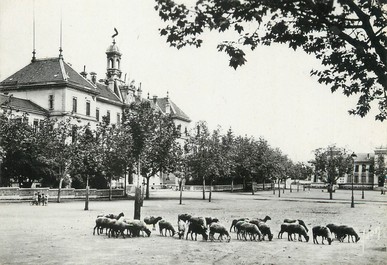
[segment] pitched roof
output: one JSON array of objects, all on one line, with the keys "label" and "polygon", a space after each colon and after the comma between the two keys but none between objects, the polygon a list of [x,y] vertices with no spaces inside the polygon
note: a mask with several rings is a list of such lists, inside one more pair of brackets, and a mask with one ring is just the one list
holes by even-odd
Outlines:
[{"label": "pitched roof", "polygon": [[11,96],[0,94],[0,106],[7,106],[18,111],[23,111],[29,113],[33,113],[43,115],[49,114],[47,110],[43,108],[29,100],[18,98]]},{"label": "pitched roof", "polygon": [[59,58],[48,58],[44,59],[39,59],[29,64],[12,75],[1,82],[0,83],[0,88],[9,86],[13,86],[17,85],[19,87],[25,85],[42,85],[50,83],[60,83],[65,82],[70,83],[74,85],[94,91],[96,91],[96,89],[91,82],[90,82],[83,77],[68,64]]},{"label": "pitched roof", "polygon": [[369,159],[372,159],[376,156],[372,153],[356,153],[357,157],[355,158],[355,162],[367,162],[371,160]]},{"label": "pitched roof", "polygon": [[107,85],[100,83],[97,82],[96,84],[98,92],[99,92],[98,98],[104,98],[109,100],[114,101],[118,103],[122,103],[121,101],[116,94],[115,94],[109,89]]},{"label": "pitched roof", "polygon": [[158,107],[162,110],[163,113],[166,113],[166,107],[168,99],[171,107],[171,108],[170,112],[174,118],[175,118],[190,122],[191,120],[176,104],[169,99],[167,98],[157,98],[157,103]]}]

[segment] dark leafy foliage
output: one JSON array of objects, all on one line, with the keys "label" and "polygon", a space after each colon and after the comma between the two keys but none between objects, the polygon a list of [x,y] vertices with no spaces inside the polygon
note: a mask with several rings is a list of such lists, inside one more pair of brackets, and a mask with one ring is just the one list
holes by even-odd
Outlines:
[{"label": "dark leafy foliage", "polygon": [[287,44],[292,49],[303,49],[307,54],[312,54],[321,61],[322,69],[312,69],[310,74],[317,77],[319,83],[327,84],[333,93],[339,89],[347,96],[354,94],[360,96],[356,107],[348,113],[364,116],[370,111],[372,101],[378,103],[379,111],[375,118],[382,121],[387,118],[387,38],[386,34],[387,20],[387,2],[380,0],[283,0],[247,0],[243,1],[235,0],[198,0],[192,8],[175,2],[171,0],[156,0],[155,8],[162,20],[167,22],[166,26],[160,30],[160,34],[165,37],[170,45],[179,49],[187,45],[201,46],[202,42],[201,35],[206,29],[220,32],[229,31],[234,31],[238,37],[230,41],[226,40],[218,45],[218,50],[226,52],[230,58],[230,66],[236,68],[246,63],[243,47],[248,47],[253,51],[259,44],[268,45],[275,43]]}]

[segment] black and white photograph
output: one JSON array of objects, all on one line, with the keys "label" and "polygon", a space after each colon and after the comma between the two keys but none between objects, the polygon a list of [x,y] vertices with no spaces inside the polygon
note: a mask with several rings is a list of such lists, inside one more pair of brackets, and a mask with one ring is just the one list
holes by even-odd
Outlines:
[{"label": "black and white photograph", "polygon": [[387,264],[387,8],[387,0],[59,0],[0,0],[0,265],[138,264],[253,265]]}]

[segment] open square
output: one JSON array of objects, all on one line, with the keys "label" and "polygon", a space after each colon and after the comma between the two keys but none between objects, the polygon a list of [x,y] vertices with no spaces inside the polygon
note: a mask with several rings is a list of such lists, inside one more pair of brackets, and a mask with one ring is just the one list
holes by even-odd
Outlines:
[{"label": "open square", "polygon": [[[230,243],[214,241],[203,241],[200,235],[196,241],[160,236],[158,229],[152,232],[151,237],[129,238],[109,238],[105,235],[93,235],[96,216],[101,213],[124,213],[126,218],[133,218],[133,200],[91,201],[89,211],[83,211],[84,201],[66,201],[58,204],[51,201],[47,207],[37,206],[30,206],[28,202],[16,203],[1,203],[0,218],[1,222],[0,231],[0,264],[160,264],[337,264],[386,264],[386,256],[387,236],[385,232],[387,208],[386,197],[375,191],[366,191],[366,199],[362,200],[360,191],[355,191],[355,208],[350,208],[350,191],[337,191],[334,195],[334,200],[330,201],[327,192],[313,190],[290,193],[287,189],[278,199],[278,190],[274,196],[272,191],[259,192],[254,195],[247,193],[229,193],[219,192],[213,193],[212,203],[202,199],[202,192],[183,192],[183,204],[179,206],[178,191],[162,190],[152,192],[150,200],[144,201],[141,218],[152,215],[162,217],[177,227],[177,215],[181,213],[189,213],[196,216],[209,216],[216,217],[229,229],[233,219],[242,217],[259,218],[269,215],[272,219],[267,222],[274,235],[274,240],[257,242],[236,240],[236,233],[232,232]],[[343,243],[334,240],[331,245],[313,244],[311,228],[318,225],[326,225],[330,223],[352,226],[362,239],[357,243],[350,243],[345,239]],[[310,242],[287,241],[286,233],[282,239],[276,238],[284,218],[303,219],[309,228]]]}]

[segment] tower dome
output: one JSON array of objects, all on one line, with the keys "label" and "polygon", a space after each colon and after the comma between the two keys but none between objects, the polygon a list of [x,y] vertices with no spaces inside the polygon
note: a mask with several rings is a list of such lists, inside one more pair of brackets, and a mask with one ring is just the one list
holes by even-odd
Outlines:
[{"label": "tower dome", "polygon": [[106,54],[114,53],[117,54],[122,55],[119,50],[118,45],[117,47],[116,43],[114,39],[113,42],[108,48],[107,47]]},{"label": "tower dome", "polygon": [[107,79],[112,79],[112,80],[121,78],[121,71],[120,67],[121,59],[121,54],[117,45],[116,44],[115,40],[114,38],[112,44],[108,47],[106,51],[107,59]]}]

